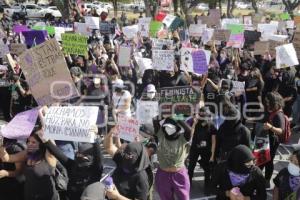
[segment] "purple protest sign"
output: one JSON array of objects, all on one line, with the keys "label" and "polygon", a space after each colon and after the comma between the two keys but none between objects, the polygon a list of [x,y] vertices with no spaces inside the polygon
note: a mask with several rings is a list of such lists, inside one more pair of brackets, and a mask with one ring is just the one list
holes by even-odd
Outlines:
[{"label": "purple protest sign", "polygon": [[45,38],[47,37],[47,31],[45,30],[29,30],[31,31],[26,31],[22,32],[23,36],[25,37],[25,41],[26,45],[32,46],[34,45],[38,45],[44,42],[45,42]]},{"label": "purple protest sign", "polygon": [[24,31],[30,31],[30,29],[25,25],[15,25],[13,28],[13,32],[18,33],[18,34]]},{"label": "purple protest sign", "polygon": [[38,109],[36,108],[29,110],[18,114],[5,126],[1,129],[1,133],[3,137],[11,139],[25,139],[29,137],[35,125],[38,115]]},{"label": "purple protest sign", "polygon": [[200,50],[196,50],[192,52],[193,66],[194,73],[199,74],[203,74],[207,72],[208,71],[208,67],[206,59],[206,55],[204,51]]}]

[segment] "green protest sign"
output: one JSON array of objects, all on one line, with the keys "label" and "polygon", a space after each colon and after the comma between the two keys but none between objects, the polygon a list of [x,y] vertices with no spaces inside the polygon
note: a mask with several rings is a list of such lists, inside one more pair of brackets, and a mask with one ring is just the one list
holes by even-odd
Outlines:
[{"label": "green protest sign", "polygon": [[63,52],[67,54],[71,54],[87,56],[87,37],[79,34],[65,33],[66,34],[61,34],[62,40]]},{"label": "green protest sign", "polygon": [[285,21],[286,20],[290,20],[291,18],[289,14],[290,13],[284,12],[286,13],[281,13],[279,16],[281,20]]},{"label": "green protest sign", "polygon": [[150,24],[150,30],[149,30],[151,37],[156,37],[157,32],[161,29],[162,25],[162,23],[158,21],[151,21]]},{"label": "green protest sign", "polygon": [[244,26],[240,24],[228,24],[227,27],[227,29],[229,29],[232,35],[233,34],[240,34],[244,32]]},{"label": "green protest sign", "polygon": [[52,26],[35,26],[31,28],[34,30],[46,30],[48,33],[48,35],[54,35],[55,33],[55,28]]}]

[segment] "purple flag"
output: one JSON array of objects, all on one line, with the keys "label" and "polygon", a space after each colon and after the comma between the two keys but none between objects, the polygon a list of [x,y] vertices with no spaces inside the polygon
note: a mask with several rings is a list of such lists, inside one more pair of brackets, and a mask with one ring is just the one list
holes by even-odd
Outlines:
[{"label": "purple flag", "polygon": [[38,115],[38,109],[36,108],[29,110],[18,114],[5,126],[1,129],[2,136],[6,138],[13,139],[25,139],[29,137],[35,125]]},{"label": "purple flag", "polygon": [[22,32],[23,36],[25,37],[25,41],[26,45],[32,46],[34,45],[38,45],[44,42],[45,42],[45,38],[47,37],[47,31],[45,30],[29,30],[31,31],[26,31]]},{"label": "purple flag", "polygon": [[24,31],[30,31],[30,29],[25,25],[15,25],[13,28],[13,32],[18,33],[20,33]]},{"label": "purple flag", "polygon": [[199,74],[203,74],[207,72],[208,71],[208,67],[206,59],[206,55],[204,51],[200,50],[197,50],[192,52],[193,66],[194,73]]}]

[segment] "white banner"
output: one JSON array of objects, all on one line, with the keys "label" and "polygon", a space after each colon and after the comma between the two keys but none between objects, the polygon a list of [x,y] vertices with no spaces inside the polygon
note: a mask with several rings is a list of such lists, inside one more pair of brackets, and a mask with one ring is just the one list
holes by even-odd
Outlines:
[{"label": "white banner", "polygon": [[85,18],[85,22],[89,27],[91,29],[99,29],[100,24],[99,17],[95,17],[87,16]]},{"label": "white banner", "polygon": [[56,140],[69,141],[84,142],[88,142],[93,143],[95,139],[95,134],[91,134],[90,130],[93,125],[96,125],[96,122],[98,114],[99,107],[79,106],[74,106],[70,107],[50,107],[47,111],[45,118],[45,137]]}]

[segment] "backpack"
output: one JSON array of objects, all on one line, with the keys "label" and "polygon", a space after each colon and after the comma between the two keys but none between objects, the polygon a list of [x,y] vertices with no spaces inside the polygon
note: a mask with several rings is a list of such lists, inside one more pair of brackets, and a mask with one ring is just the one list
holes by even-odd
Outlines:
[{"label": "backpack", "polygon": [[57,191],[67,191],[67,188],[69,180],[68,174],[66,169],[58,160],[56,166],[55,171],[54,180]]},{"label": "backpack", "polygon": [[279,110],[279,111],[272,113],[269,117],[269,122],[272,122],[273,119],[277,113],[282,112],[282,113],[284,116],[285,125],[284,129],[284,133],[280,135],[278,135],[279,142],[282,143],[286,143],[288,142],[291,135],[291,131],[289,118],[284,114],[282,110]]}]

